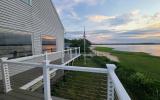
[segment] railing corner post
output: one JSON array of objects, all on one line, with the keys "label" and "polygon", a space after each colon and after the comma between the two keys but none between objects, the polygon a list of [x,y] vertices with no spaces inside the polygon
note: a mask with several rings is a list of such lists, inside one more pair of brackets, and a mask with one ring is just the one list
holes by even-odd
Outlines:
[{"label": "railing corner post", "polygon": [[106,67],[107,65],[108,75],[108,81],[106,82],[108,82],[107,86],[108,84],[107,89],[108,89],[107,92],[107,100],[114,100],[114,85],[112,81],[111,77],[109,73],[114,72],[116,68],[116,66],[112,64],[107,64]]},{"label": "railing corner post", "polygon": [[52,100],[51,95],[50,83],[50,79],[49,68],[48,66],[50,61],[48,60],[48,56],[46,51],[45,53],[45,59],[43,63],[43,76],[44,90],[44,100]]},{"label": "railing corner post", "polygon": [[8,64],[3,62],[5,61],[9,58],[4,58],[6,57],[0,59],[1,70],[2,72],[2,77],[4,88],[4,93],[7,93],[12,90],[10,81],[10,77],[9,73]]},{"label": "railing corner post", "polygon": [[109,72],[115,71],[115,70],[117,67],[113,64],[106,64],[107,68]]}]

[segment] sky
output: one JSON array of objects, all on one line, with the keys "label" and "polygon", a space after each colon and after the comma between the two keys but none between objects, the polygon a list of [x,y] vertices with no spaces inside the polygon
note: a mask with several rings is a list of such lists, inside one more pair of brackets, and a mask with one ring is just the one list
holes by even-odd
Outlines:
[{"label": "sky", "polygon": [[87,39],[91,41],[93,43],[146,43],[150,42],[155,43],[160,43],[160,0],[52,0],[63,24],[65,29],[65,38],[70,39],[77,39],[82,38],[83,34],[84,27],[85,25]]}]

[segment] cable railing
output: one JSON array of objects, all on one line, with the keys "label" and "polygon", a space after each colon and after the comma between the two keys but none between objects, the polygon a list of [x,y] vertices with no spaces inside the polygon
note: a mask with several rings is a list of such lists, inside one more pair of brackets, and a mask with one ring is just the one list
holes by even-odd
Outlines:
[{"label": "cable railing", "polygon": [[[47,52],[44,54],[35,56],[35,57],[24,58],[12,59],[14,60],[1,59],[1,65],[3,77],[4,83],[4,92],[6,92],[6,93],[12,90],[10,79],[10,77],[8,69],[8,65],[11,64],[21,65],[21,67],[27,66],[31,66],[34,68],[42,68],[43,75],[39,77],[39,80],[43,79],[44,95],[44,100],[52,100],[51,91],[51,86],[50,82],[51,76],[50,77],[51,71],[59,70],[83,72],[92,73],[102,74],[107,75],[106,80],[107,84],[106,85],[107,89],[105,93],[106,93],[107,100],[115,100],[115,93],[118,99],[119,100],[131,100],[131,99],[120,81],[117,76],[115,72],[116,66],[113,64],[108,64],[107,63],[106,68],[98,68],[94,67],[94,68],[89,67],[71,66],[64,65],[68,63],[67,60],[65,64],[65,57],[70,58],[71,62],[76,56],[77,54],[79,57],[80,53],[80,48],[76,48],[75,51],[72,51],[73,49],[66,50],[57,52],[56,51],[55,56],[60,56],[61,60],[61,64],[58,64],[50,63],[52,58],[52,53],[47,53]],[[25,89],[33,85],[37,82],[39,81],[35,80],[31,80],[33,81],[29,83],[20,88],[23,89]],[[42,61],[34,62],[31,59],[38,57],[40,57],[39,56],[44,58],[40,60]]]},{"label": "cable railing", "polygon": [[[27,89],[36,83],[42,80],[43,78],[42,68],[36,68],[38,67],[34,66],[35,62],[37,64],[42,64],[44,62],[45,54],[39,54],[41,55],[36,55],[25,57],[13,59],[2,58],[1,61],[1,62],[6,61],[8,62],[3,65],[8,67],[8,69],[10,77],[14,76],[12,81],[11,82],[16,84],[17,85],[14,81],[17,81],[18,80],[16,76],[17,76],[22,73],[24,72],[31,71],[34,69],[35,73],[36,72],[41,74],[38,74],[38,75],[33,72],[34,73],[29,73],[35,75],[32,80],[29,80],[30,78],[28,80],[28,81],[21,79],[26,82],[28,83],[23,84],[21,85],[30,84],[27,87],[23,88],[23,86],[21,86],[23,89]],[[81,56],[80,55],[78,52],[78,54],[74,54],[69,52],[70,49],[67,50],[47,53],[48,57],[48,58],[51,62],[52,64],[52,62],[56,64],[64,64],[64,65],[68,63],[77,57]],[[3,76],[2,74],[3,70],[1,67],[0,72],[0,79],[1,81]],[[50,74],[55,72],[56,71],[55,69],[51,69],[50,72]],[[78,50],[81,48],[76,49],[78,48],[73,48],[71,49],[79,51]],[[70,58],[70,55],[75,55],[71,57],[73,58]],[[22,82],[21,82],[19,83],[24,83]],[[35,78],[37,79],[34,79]]]},{"label": "cable railing", "polygon": [[51,85],[51,94],[54,96],[63,98],[73,100],[106,100],[107,98],[107,79],[107,74],[94,73],[86,72],[69,71],[65,71],[63,78],[59,81],[55,83],[57,84]]}]

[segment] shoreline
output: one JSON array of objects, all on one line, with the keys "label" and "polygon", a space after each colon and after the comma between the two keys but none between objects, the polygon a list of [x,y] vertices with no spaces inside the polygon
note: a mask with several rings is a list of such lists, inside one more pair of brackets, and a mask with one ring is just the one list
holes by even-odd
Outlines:
[{"label": "shoreline", "polygon": [[99,51],[95,49],[96,47],[91,46],[90,49],[92,52],[98,56],[104,56],[108,58],[110,60],[116,62],[120,62],[119,58],[117,56],[113,55],[109,52],[105,52]]},{"label": "shoreline", "polygon": [[160,49],[160,45],[90,45],[93,47],[104,47],[111,48],[115,51],[127,52],[134,53],[144,53],[152,56],[159,57],[160,57],[160,51],[159,53]]}]

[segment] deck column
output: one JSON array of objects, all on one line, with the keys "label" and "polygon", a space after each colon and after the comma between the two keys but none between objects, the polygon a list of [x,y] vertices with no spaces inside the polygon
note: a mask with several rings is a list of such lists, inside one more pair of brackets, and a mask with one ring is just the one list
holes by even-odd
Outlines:
[{"label": "deck column", "polygon": [[7,93],[12,90],[10,80],[9,72],[8,68],[8,64],[3,62],[5,61],[9,58],[1,58],[0,60],[2,75],[2,77],[4,89],[4,93]]},{"label": "deck column", "polygon": [[[108,82],[107,86],[108,84],[107,90],[108,88],[107,93],[107,100],[114,100],[114,85],[112,81],[111,77],[108,73]],[[116,68],[111,66],[109,66],[108,68],[107,66],[108,72],[109,73],[110,72],[114,72]]]},{"label": "deck column", "polygon": [[44,90],[44,99],[47,100],[52,100],[51,95],[50,82],[50,78],[49,69],[47,65],[49,65],[50,60],[49,62],[47,52],[45,52],[45,59],[43,65],[44,63],[43,68],[43,76]]}]

